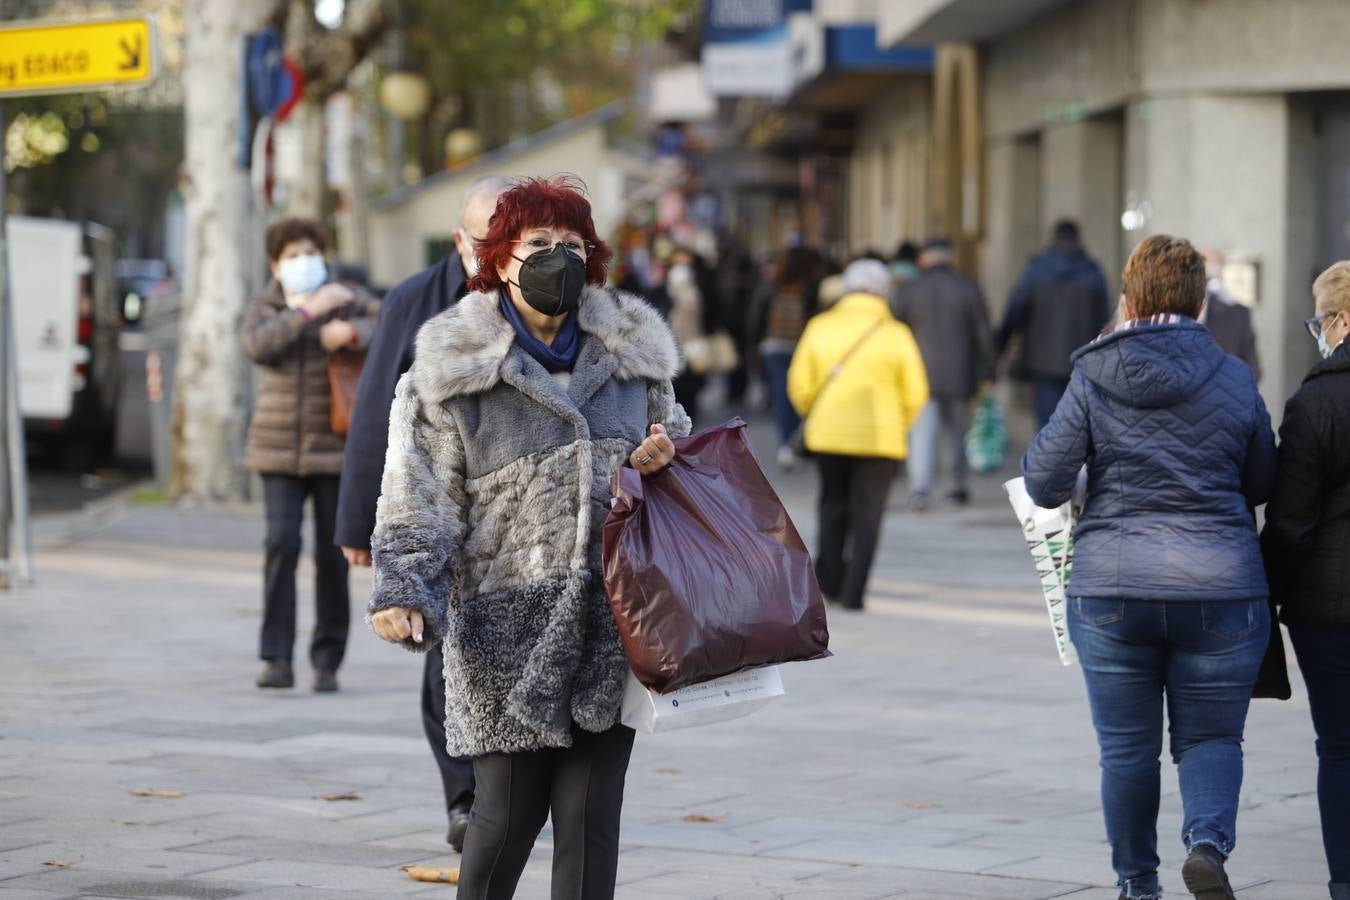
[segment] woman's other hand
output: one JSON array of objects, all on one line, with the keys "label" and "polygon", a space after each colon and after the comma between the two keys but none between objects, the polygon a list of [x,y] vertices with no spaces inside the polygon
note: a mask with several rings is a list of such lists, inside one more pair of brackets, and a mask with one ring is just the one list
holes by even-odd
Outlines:
[{"label": "woman's other hand", "polygon": [[668,466],[675,456],[675,447],[662,424],[652,424],[650,428],[650,436],[646,438],[630,456],[630,462],[637,471],[644,476],[654,475]]},{"label": "woman's other hand", "polygon": [[411,638],[416,643],[422,643],[424,630],[423,616],[420,612],[399,607],[385,608],[372,615],[370,621],[372,629],[382,640],[395,643]]},{"label": "woman's other hand", "polygon": [[354,345],[357,334],[356,329],[351,322],[344,320],[332,320],[321,326],[319,334],[321,345],[330,353]]},{"label": "woman's other hand", "polygon": [[307,316],[312,319],[318,319],[349,305],[355,300],[355,293],[343,284],[330,283],[322,286],[307,299],[302,307]]}]

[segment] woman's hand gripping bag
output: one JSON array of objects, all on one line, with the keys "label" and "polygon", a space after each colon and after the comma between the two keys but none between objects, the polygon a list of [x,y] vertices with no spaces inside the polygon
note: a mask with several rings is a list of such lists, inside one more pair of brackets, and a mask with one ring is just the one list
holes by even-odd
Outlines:
[{"label": "woman's hand gripping bag", "polygon": [[607,593],[632,670],[643,686],[662,694],[750,668],[830,656],[825,608],[808,551],[755,457],[741,419],[676,441],[676,457],[667,470],[646,479],[630,468],[621,469],[614,478],[615,501],[603,529],[603,564]]}]

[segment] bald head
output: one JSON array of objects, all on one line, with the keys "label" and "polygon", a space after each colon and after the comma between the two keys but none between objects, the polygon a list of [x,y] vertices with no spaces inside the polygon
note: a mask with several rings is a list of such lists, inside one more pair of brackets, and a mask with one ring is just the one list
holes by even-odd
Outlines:
[{"label": "bald head", "polygon": [[478,179],[469,185],[463,197],[460,215],[460,226],[455,235],[455,243],[466,270],[471,276],[475,274],[477,267],[472,240],[484,238],[488,231],[490,219],[495,209],[498,197],[512,185],[505,177],[490,175]]},{"label": "bald head", "polygon": [[495,209],[498,196],[511,186],[510,180],[500,176],[490,175],[478,179],[469,185],[464,195],[461,206],[461,226],[476,238],[481,238],[486,234],[490,217]]}]

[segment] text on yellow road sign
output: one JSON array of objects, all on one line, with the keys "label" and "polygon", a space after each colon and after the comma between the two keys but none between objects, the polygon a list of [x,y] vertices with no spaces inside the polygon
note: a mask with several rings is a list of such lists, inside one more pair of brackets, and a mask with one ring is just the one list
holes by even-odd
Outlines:
[{"label": "text on yellow road sign", "polygon": [[124,18],[76,23],[44,24],[40,21],[20,22],[0,29],[0,96],[91,89],[108,86],[129,86],[150,80],[154,74],[154,54],[152,24],[147,18]]}]

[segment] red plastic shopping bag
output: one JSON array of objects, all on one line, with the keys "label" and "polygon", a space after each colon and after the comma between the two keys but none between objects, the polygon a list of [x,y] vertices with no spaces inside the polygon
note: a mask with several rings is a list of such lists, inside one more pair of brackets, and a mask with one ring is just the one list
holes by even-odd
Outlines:
[{"label": "red plastic shopping bag", "polygon": [[753,667],[829,656],[825,608],[807,549],[751,450],[743,420],[739,419],[675,442],[677,456],[666,470],[648,479],[626,467],[614,476],[615,503],[603,528],[603,562],[607,593],[631,667],[642,685],[663,693]]}]

